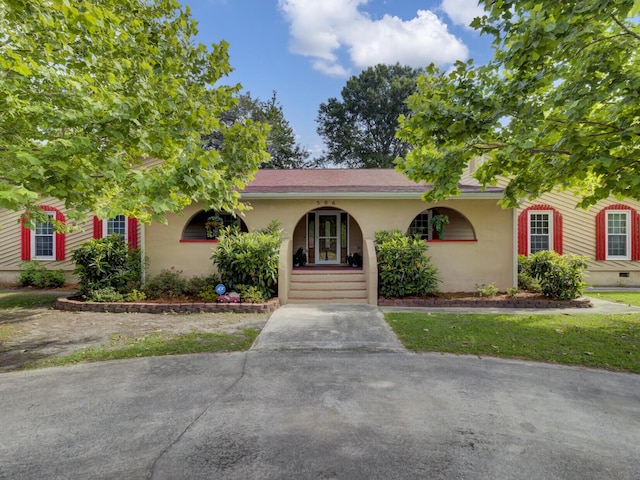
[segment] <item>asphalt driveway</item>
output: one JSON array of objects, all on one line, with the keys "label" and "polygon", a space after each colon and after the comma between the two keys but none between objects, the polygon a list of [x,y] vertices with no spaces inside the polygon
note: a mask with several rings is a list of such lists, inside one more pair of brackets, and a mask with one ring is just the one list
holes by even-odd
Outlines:
[{"label": "asphalt driveway", "polygon": [[[366,350],[347,342],[319,349],[292,343],[290,338],[285,349],[274,343],[242,353],[149,358],[0,374],[0,478],[15,479],[400,479],[640,479],[640,376],[545,364],[463,356],[412,353],[383,347]],[[327,318],[325,330],[319,317],[301,328],[301,336],[334,339],[341,334],[337,318],[349,319],[348,308]],[[374,310],[363,309],[350,314],[362,328],[370,327],[385,336]],[[267,323],[264,333],[277,331],[277,325]]]}]

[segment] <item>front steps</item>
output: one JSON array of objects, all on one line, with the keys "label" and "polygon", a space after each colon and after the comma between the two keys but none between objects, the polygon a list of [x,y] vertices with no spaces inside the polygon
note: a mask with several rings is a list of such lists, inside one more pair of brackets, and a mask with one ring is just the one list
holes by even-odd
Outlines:
[{"label": "front steps", "polygon": [[316,270],[310,269],[294,269],[291,274],[288,303],[322,303],[367,304],[367,291],[365,277],[362,269],[320,269]]}]

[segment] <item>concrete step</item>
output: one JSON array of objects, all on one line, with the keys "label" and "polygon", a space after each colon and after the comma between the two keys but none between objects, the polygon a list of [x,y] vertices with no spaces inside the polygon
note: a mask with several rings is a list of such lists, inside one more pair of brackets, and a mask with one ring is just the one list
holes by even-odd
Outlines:
[{"label": "concrete step", "polygon": [[292,279],[290,283],[290,290],[333,290],[338,289],[351,290],[366,289],[366,284],[363,280],[361,281],[319,282],[299,281],[296,279]]},{"label": "concrete step", "polygon": [[294,290],[290,289],[289,294],[289,298],[310,299],[335,298],[348,298],[357,299],[362,298],[367,299],[367,294],[366,289],[348,290],[335,289],[329,290]]},{"label": "concrete step", "polygon": [[290,298],[288,299],[288,303],[293,304],[304,304],[323,303],[346,304],[368,304],[367,299],[332,298],[316,299],[312,299]]}]

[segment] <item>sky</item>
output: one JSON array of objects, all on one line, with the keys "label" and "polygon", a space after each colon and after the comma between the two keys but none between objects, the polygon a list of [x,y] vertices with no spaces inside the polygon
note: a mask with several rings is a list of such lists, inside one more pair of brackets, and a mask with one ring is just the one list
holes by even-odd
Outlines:
[{"label": "sky", "polygon": [[476,63],[486,63],[492,56],[489,38],[467,27],[474,17],[483,14],[475,0],[181,0],[191,8],[192,17],[199,23],[197,41],[208,46],[223,40],[229,43],[230,63],[234,71],[220,83],[230,85],[241,84],[244,92],[262,100],[270,99],[274,91],[299,143],[310,151],[313,157],[321,155],[324,148],[322,138],[316,134],[318,107],[333,97],[340,99],[340,92],[350,77],[358,75],[362,70],[380,63],[408,65],[417,68],[433,63],[445,69],[456,61],[473,58]]}]

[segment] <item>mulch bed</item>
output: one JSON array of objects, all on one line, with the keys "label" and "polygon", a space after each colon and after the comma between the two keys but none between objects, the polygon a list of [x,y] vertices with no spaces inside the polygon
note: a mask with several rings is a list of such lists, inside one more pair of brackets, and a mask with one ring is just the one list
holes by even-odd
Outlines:
[{"label": "mulch bed", "polygon": [[412,307],[458,307],[485,308],[489,307],[500,308],[589,308],[593,305],[587,298],[580,298],[572,300],[554,300],[537,293],[521,292],[514,296],[510,296],[506,294],[500,294],[490,297],[481,297],[477,294],[465,292],[455,292],[451,293],[442,293],[437,296],[422,298],[410,297],[399,299],[379,298],[378,305],[383,306]]}]

